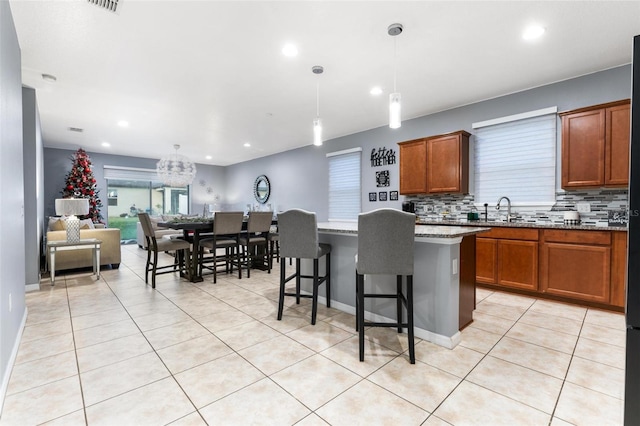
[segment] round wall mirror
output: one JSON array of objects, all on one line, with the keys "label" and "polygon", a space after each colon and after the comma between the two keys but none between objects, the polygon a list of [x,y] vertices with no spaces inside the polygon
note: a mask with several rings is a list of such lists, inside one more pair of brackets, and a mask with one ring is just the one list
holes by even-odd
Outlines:
[{"label": "round wall mirror", "polygon": [[266,203],[269,198],[270,194],[270,183],[266,175],[261,175],[256,178],[254,185],[254,195],[257,201],[263,204]]}]

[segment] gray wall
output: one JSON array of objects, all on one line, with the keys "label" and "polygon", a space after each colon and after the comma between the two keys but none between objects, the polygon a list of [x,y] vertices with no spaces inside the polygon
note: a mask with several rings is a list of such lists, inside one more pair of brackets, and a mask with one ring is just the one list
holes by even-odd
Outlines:
[{"label": "gray wall", "polygon": [[[227,167],[227,196],[236,208],[243,208],[248,203],[255,203],[252,192],[252,185],[257,175],[266,174],[272,182],[272,206],[277,210],[285,210],[296,206],[317,212],[319,220],[327,220],[328,175],[325,153],[362,146],[362,212],[382,207],[400,208],[403,197],[397,202],[368,202],[368,192],[399,190],[398,164],[387,167],[371,167],[369,161],[371,150],[383,147],[394,149],[397,155],[397,142],[461,130],[472,132],[472,123],[557,105],[559,111],[563,111],[631,97],[631,66],[627,65],[608,70],[512,94],[409,120],[404,120],[400,129],[392,130],[386,126],[326,141],[322,147],[310,146]],[[390,170],[391,187],[376,188],[375,171]],[[558,153],[560,148],[560,136],[558,136]],[[327,122],[324,127],[329,128],[332,124]],[[410,94],[403,94],[404,99]],[[558,181],[560,176],[558,164]]]},{"label": "gray wall", "polygon": [[43,149],[39,116],[35,89],[23,87],[22,91],[23,99],[23,150],[25,221],[25,256],[28,260],[25,265],[25,278],[27,286],[40,284],[40,262],[36,261],[40,256],[43,233],[44,203],[44,183],[42,157]]},{"label": "gray wall", "polygon": [[[44,188],[45,199],[44,204],[44,218],[55,215],[55,199],[60,197],[65,181],[65,177],[72,165],[72,157],[75,151],[50,148],[44,148],[44,175],[45,179]],[[224,195],[226,183],[224,167],[197,164],[197,173],[196,178],[191,187],[191,201],[190,212],[196,214],[202,214],[204,204],[213,204],[216,193],[220,196],[219,204],[225,203]],[[93,166],[93,170],[103,207],[101,211],[105,221],[107,220],[107,183],[104,177],[104,165],[113,166],[151,169],[155,170],[158,159],[144,158],[88,152]]]},{"label": "gray wall", "polygon": [[10,373],[9,369],[17,350],[21,325],[26,312],[25,303],[25,233],[23,176],[22,113],[21,55],[9,4],[5,1],[0,1],[0,194],[2,194],[2,203],[0,207],[0,280],[0,401],[4,401],[4,397]]}]

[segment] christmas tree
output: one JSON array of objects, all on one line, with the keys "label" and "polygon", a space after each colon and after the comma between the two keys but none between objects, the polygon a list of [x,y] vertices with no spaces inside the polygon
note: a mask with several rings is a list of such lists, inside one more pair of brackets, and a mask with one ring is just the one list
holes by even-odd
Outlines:
[{"label": "christmas tree", "polygon": [[103,218],[100,212],[100,208],[102,207],[102,203],[98,196],[99,192],[91,167],[92,163],[87,153],[82,149],[78,149],[71,158],[73,164],[72,168],[66,175],[64,188],[61,192],[64,199],[69,197],[80,198],[89,198],[89,214],[80,218],[82,219],[90,218],[94,223],[102,223]]}]

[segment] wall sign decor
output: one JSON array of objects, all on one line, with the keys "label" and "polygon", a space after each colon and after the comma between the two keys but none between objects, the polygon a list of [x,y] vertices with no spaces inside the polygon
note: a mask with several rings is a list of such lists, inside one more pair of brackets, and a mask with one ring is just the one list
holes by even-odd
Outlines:
[{"label": "wall sign decor", "polygon": [[379,192],[378,197],[379,197],[379,201],[387,201],[387,192],[385,191],[381,192]]},{"label": "wall sign decor", "polygon": [[389,196],[390,194],[390,201],[398,201],[398,191],[390,191]]},{"label": "wall sign decor", "polygon": [[389,165],[396,164],[396,155],[394,149],[387,149],[384,147],[376,149],[372,149],[370,159],[371,163],[371,167],[376,167]]},{"label": "wall sign decor", "polygon": [[374,202],[377,201],[377,196],[376,192],[370,192],[369,195],[369,200],[370,202]]},{"label": "wall sign decor", "polygon": [[386,170],[382,171],[376,172],[376,179],[377,187],[386,187],[390,186],[390,182],[389,171]]}]

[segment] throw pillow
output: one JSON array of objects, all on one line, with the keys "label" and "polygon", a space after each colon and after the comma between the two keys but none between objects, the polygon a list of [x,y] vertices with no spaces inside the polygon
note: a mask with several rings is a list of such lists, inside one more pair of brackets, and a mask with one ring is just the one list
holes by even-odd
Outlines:
[{"label": "throw pillow", "polygon": [[95,229],[95,227],[91,219],[84,219],[80,220],[80,229]]},{"label": "throw pillow", "polygon": [[48,229],[51,231],[57,231],[66,230],[66,224],[65,222],[66,218],[64,217],[50,217],[49,220]]}]

